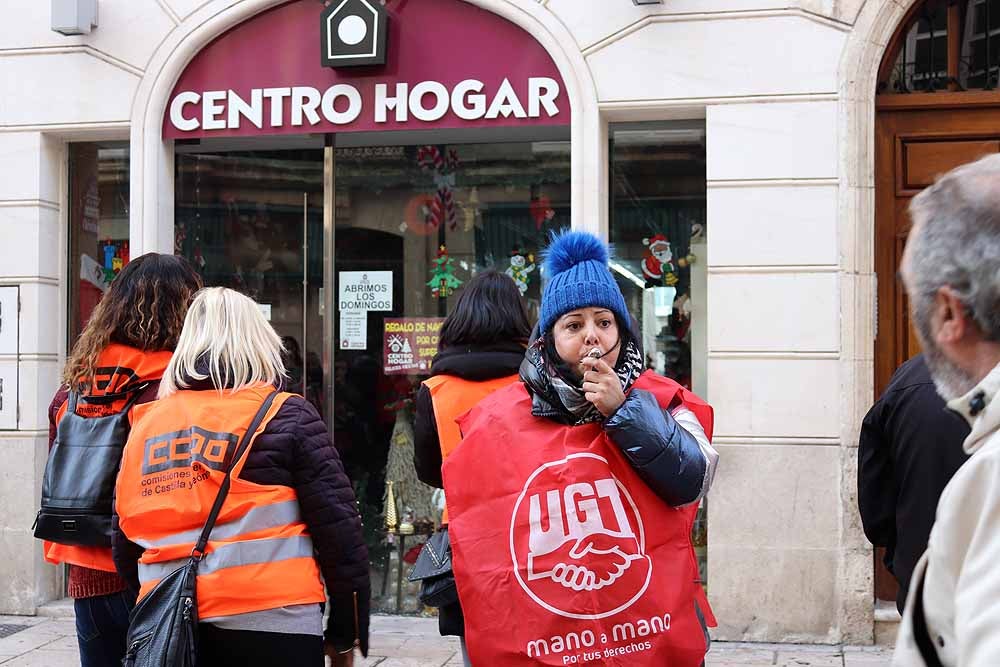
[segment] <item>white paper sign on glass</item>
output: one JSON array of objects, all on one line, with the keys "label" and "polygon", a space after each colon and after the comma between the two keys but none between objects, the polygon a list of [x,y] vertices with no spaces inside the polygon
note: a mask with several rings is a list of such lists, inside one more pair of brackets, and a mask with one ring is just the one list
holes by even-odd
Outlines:
[{"label": "white paper sign on glass", "polygon": [[368,311],[343,311],[340,317],[340,350],[365,350],[367,346],[367,329]]},{"label": "white paper sign on glass", "polygon": [[371,311],[391,311],[393,307],[393,271],[340,271],[339,276],[338,309],[342,314],[354,311],[364,312]]}]

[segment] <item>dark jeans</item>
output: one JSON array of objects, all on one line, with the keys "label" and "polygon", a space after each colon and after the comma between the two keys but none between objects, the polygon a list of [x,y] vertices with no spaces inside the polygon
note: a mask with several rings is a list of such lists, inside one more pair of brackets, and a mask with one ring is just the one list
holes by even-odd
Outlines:
[{"label": "dark jeans", "polygon": [[198,663],[207,667],[324,667],[323,637],[310,635],[277,633],[257,631],[219,629],[211,624],[201,623],[198,627]]},{"label": "dark jeans", "polygon": [[126,638],[129,622],[129,613],[136,602],[129,592],[120,592],[109,595],[75,599],[74,604],[77,634],[80,653],[81,667],[116,667],[120,665],[126,651]]}]

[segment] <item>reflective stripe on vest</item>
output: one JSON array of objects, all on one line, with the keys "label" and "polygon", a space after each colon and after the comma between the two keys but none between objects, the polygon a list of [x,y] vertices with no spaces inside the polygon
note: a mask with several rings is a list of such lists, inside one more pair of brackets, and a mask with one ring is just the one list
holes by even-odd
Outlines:
[{"label": "reflective stripe on vest", "polygon": [[[204,556],[198,567],[198,575],[207,575],[226,568],[288,560],[296,558],[314,557],[313,544],[311,538],[305,534],[296,537],[254,540],[223,544]],[[157,581],[187,563],[187,558],[148,564],[139,562],[139,576],[141,582]]]},{"label": "reflective stripe on vest", "polygon": [[[101,352],[95,365],[95,377],[88,380],[88,395],[97,396],[124,391],[144,382],[160,380],[173,353],[163,351],[146,353],[132,347],[111,343]],[[54,564],[70,564],[86,568],[116,573],[110,548],[66,545],[45,541],[43,547],[45,561]],[[77,413],[84,416],[103,416],[119,412],[124,405],[125,399],[111,404],[88,404],[84,401],[78,402]],[[57,425],[67,410],[67,401],[58,409],[55,419]]]},{"label": "reflective stripe on vest", "polygon": [[[211,541],[226,540],[257,531],[270,529],[301,522],[301,517],[298,499],[253,508],[237,520],[225,523],[217,523],[211,534]],[[137,538],[133,541],[146,549],[161,548],[179,544],[194,544],[202,532],[200,527],[156,539]]]},{"label": "reflective stripe on vest", "polygon": [[[270,388],[260,386],[222,395],[214,391],[182,391],[134,412],[134,421],[117,484],[116,507],[124,535],[145,549],[139,564],[141,600],[163,577],[186,563],[217,495],[228,461]],[[325,595],[311,540],[302,517],[295,489],[286,486],[256,484],[240,478],[253,441],[246,455],[233,464],[231,487],[212,532],[197,577],[198,611],[201,619],[236,615],[291,605],[323,602]],[[263,432],[290,394],[278,394],[253,439]]]},{"label": "reflective stripe on vest", "polygon": [[[488,395],[519,380],[519,376],[515,374],[499,378],[476,382],[449,375],[436,375],[423,382],[431,393],[437,430],[443,461],[455,450],[461,441],[462,435],[456,420],[472,408]],[[447,506],[442,514],[442,524],[448,524]]]}]

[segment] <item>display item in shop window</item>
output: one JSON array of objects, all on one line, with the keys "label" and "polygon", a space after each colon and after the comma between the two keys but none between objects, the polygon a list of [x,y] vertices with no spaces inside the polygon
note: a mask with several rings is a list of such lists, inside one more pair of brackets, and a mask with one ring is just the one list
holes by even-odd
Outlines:
[{"label": "display item in shop window", "polygon": [[690,235],[690,243],[694,243],[702,241],[704,236],[704,225],[700,223],[696,223],[691,226]]},{"label": "display item in shop window", "polygon": [[528,289],[530,280],[530,273],[535,270],[534,255],[530,253],[526,254],[522,249],[514,249],[511,253],[510,260],[510,264],[505,273],[512,278],[517,285],[522,296],[525,295]]},{"label": "display item in shop window", "polygon": [[402,535],[412,535],[414,532],[414,517],[413,510],[407,506],[403,511],[402,520],[399,525],[399,533]]},{"label": "display item in shop window", "polygon": [[102,248],[103,256],[103,266],[105,282],[110,283],[114,280],[117,275],[128,261],[129,257],[129,242],[126,240],[116,242],[109,239]]},{"label": "display item in shop window", "polygon": [[461,286],[462,281],[454,275],[454,262],[449,256],[445,245],[440,245],[436,258],[432,262],[431,278],[427,283],[431,290],[433,296],[439,298],[446,298],[452,295],[457,288]]},{"label": "display item in shop window", "polygon": [[671,245],[667,238],[662,234],[658,234],[652,237],[643,239],[643,243],[647,248],[643,261],[642,272],[646,280],[646,288],[666,286],[671,287],[677,284],[679,280],[673,260],[673,253]]},{"label": "display item in shop window", "polygon": [[396,501],[404,508],[399,525],[399,533],[410,534],[414,529],[415,524],[431,522],[436,514],[434,495],[435,489],[419,481],[414,465],[414,437],[411,412],[403,410],[396,413],[386,468],[386,477],[392,481]]},{"label": "display item in shop window", "polygon": [[446,223],[448,230],[455,230],[457,226],[457,211],[454,193],[456,178],[456,171],[459,165],[459,160],[456,150],[443,151],[435,146],[423,146],[418,149],[417,156],[417,162],[421,169],[432,173],[437,191],[430,206],[430,224],[437,228]]},{"label": "display item in shop window", "polygon": [[543,226],[546,222],[550,222],[555,218],[556,212],[551,206],[551,200],[545,196],[540,196],[532,199],[529,208],[529,212],[536,225],[536,230],[541,230]]},{"label": "display item in shop window", "polygon": [[399,227],[401,232],[409,231],[419,236],[428,236],[437,231],[437,224],[432,217],[431,212],[435,202],[435,198],[425,193],[420,193],[411,198],[404,209],[404,220]]},{"label": "display item in shop window", "polygon": [[386,484],[385,505],[385,526],[388,532],[395,532],[397,525],[397,516],[395,494],[393,488],[394,484],[392,480],[387,480]]},{"label": "display item in shop window", "polygon": [[469,192],[468,201],[462,207],[465,220],[464,231],[471,231],[476,225],[477,219],[481,218],[481,214],[479,208],[480,201],[477,188],[474,185]]}]

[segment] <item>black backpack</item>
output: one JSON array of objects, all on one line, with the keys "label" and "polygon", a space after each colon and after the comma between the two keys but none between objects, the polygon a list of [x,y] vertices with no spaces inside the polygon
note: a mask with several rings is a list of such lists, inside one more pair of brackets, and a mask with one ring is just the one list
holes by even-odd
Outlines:
[{"label": "black backpack", "polygon": [[[129,411],[151,383],[143,383],[130,391],[100,396],[82,396],[74,390],[69,393],[67,409],[57,425],[57,434],[48,458],[43,478],[41,504],[34,526],[34,537],[66,545],[110,547],[114,488],[123,450],[130,432]],[[90,404],[107,405],[126,398],[126,403],[120,412],[106,416],[86,417],[77,414],[76,409],[80,399]]]}]

